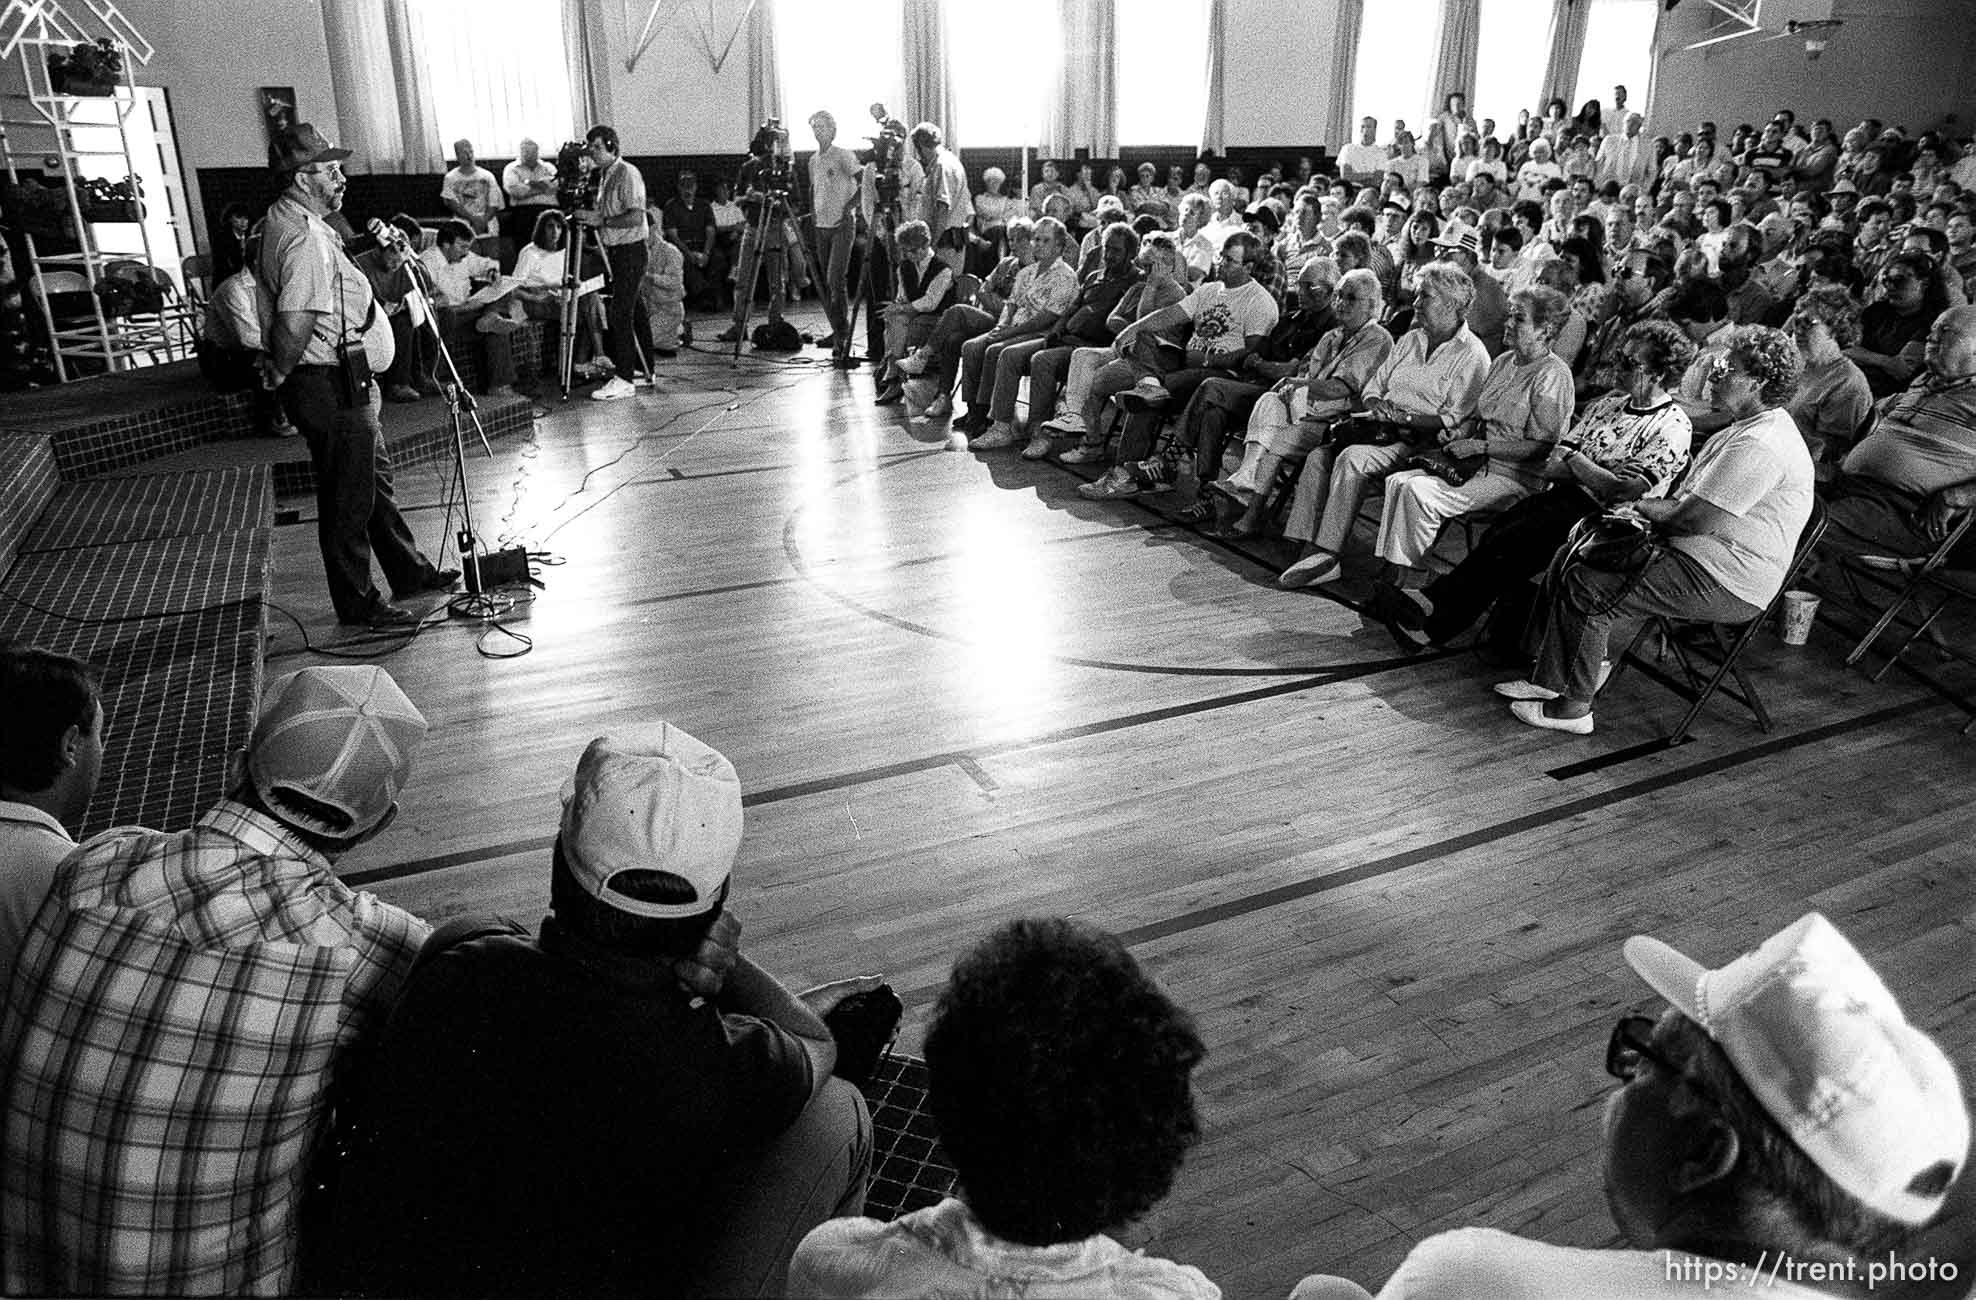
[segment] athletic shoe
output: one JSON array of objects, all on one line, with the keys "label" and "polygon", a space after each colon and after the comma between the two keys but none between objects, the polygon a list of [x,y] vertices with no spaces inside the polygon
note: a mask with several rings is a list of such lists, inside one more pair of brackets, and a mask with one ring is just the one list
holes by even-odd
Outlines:
[{"label": "athletic shoe", "polygon": [[1020,454],[1023,459],[1030,460],[1041,460],[1047,458],[1051,451],[1053,446],[1052,440],[1046,435],[1038,434],[1029,441]]},{"label": "athletic shoe", "polygon": [[952,398],[950,393],[940,393],[927,406],[925,412],[926,418],[930,420],[938,420],[950,418],[952,414]]},{"label": "athletic shoe", "polygon": [[1092,446],[1080,444],[1065,451],[1059,457],[1060,463],[1073,465],[1097,462],[1104,457],[1104,449],[1100,446]]},{"label": "athletic shoe", "polygon": [[971,443],[971,450],[999,450],[1015,446],[1018,436],[1007,421],[994,421],[985,433]]},{"label": "athletic shoe", "polygon": [[922,345],[896,363],[899,370],[907,375],[920,375],[925,372],[931,360],[931,350]]},{"label": "athletic shoe", "polygon": [[1094,500],[1105,500],[1134,497],[1140,494],[1140,488],[1126,466],[1115,466],[1098,480],[1079,484],[1076,490],[1081,497]]},{"label": "athletic shoe", "polygon": [[1057,416],[1043,423],[1040,428],[1055,436],[1081,436],[1088,431],[1080,413],[1065,413]]},{"label": "athletic shoe", "polygon": [[590,394],[591,400],[605,402],[614,401],[633,396],[636,391],[634,385],[620,377],[614,377]]}]

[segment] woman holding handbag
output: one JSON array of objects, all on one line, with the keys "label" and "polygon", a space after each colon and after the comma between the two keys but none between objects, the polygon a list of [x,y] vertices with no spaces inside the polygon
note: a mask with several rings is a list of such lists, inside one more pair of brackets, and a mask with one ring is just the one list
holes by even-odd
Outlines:
[{"label": "woman holding handbag", "polygon": [[1572,416],[1574,397],[1571,371],[1551,348],[1571,309],[1565,296],[1554,290],[1538,287],[1514,294],[1504,330],[1506,349],[1489,367],[1470,422],[1440,432],[1438,448],[1412,457],[1412,466],[1386,478],[1384,504],[1375,551],[1386,564],[1378,585],[1397,594],[1406,574],[1419,566],[1447,520],[1469,512],[1504,508],[1543,487],[1540,465],[1563,436]]},{"label": "woman holding handbag", "polygon": [[1593,731],[1592,702],[1615,622],[1653,615],[1727,623],[1755,619],[1782,586],[1813,505],[1813,469],[1806,445],[1785,408],[1801,381],[1802,359],[1789,337],[1778,330],[1750,325],[1730,331],[1726,350],[1709,371],[1709,399],[1732,423],[1710,437],[1677,488],[1665,499],[1636,501],[1623,510],[1645,522],[1663,543],[1640,570],[1626,574],[1583,565],[1566,566],[1546,591],[1542,637],[1531,679],[1500,683],[1493,689],[1512,701],[1512,715],[1527,725],[1585,736]]},{"label": "woman holding handbag", "polygon": [[1383,583],[1373,593],[1372,607],[1404,650],[1411,652],[1452,641],[1501,601],[1508,601],[1489,622],[1520,642],[1530,602],[1514,600],[1546,566],[1573,526],[1620,503],[1662,495],[1687,460],[1692,434],[1689,417],[1669,391],[1697,355],[1695,346],[1678,327],[1659,320],[1629,326],[1619,345],[1620,388],[1589,403],[1567,435],[1553,446],[1538,472],[1548,487],[1509,506],[1456,568],[1414,594]]}]

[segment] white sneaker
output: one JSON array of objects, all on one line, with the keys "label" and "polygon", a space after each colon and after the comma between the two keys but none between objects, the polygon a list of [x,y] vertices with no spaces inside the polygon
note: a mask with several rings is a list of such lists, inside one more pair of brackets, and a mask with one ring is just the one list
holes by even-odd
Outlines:
[{"label": "white sneaker", "polygon": [[995,421],[983,435],[973,441],[971,447],[975,450],[995,450],[1008,448],[1014,446],[1018,440],[1015,431],[1009,423],[1004,421]]},{"label": "white sneaker", "polygon": [[930,420],[938,420],[950,418],[952,414],[952,398],[950,393],[940,393],[926,408],[925,415]]},{"label": "white sneaker", "polygon": [[614,377],[590,394],[592,401],[614,401],[633,396],[636,391],[634,385],[620,377]]},{"label": "white sneaker", "polygon": [[1053,448],[1052,440],[1046,435],[1040,433],[1031,439],[1021,452],[1022,458],[1028,460],[1041,460],[1048,457]]},{"label": "white sneaker", "polygon": [[1059,415],[1043,423],[1039,428],[1057,436],[1080,436],[1088,431],[1080,413],[1069,413]]},{"label": "white sneaker", "polygon": [[931,360],[931,349],[921,346],[897,362],[897,369],[908,375],[919,375],[924,373]]}]

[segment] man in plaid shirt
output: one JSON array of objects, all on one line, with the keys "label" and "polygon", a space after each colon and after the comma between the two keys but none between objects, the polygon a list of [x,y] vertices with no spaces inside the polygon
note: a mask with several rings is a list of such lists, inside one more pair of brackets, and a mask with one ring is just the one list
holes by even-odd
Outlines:
[{"label": "man in plaid shirt", "polygon": [[308,668],[275,684],[232,793],[180,834],[123,828],[92,838],[63,862],[23,947],[0,1032],[5,1154],[0,1154],[0,1249],[7,1294],[276,1294],[294,1289],[297,1214],[310,1161],[325,1134],[333,1088],[355,1045],[384,1021],[429,929],[419,918],[340,884],[330,862],[388,825],[426,722],[385,671],[373,666]]}]

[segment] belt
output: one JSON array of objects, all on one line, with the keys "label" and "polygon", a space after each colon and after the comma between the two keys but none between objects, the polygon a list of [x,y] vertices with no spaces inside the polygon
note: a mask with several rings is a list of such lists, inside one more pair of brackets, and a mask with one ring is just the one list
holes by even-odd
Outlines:
[{"label": "belt", "polygon": [[291,373],[307,371],[340,372],[341,368],[339,365],[320,363],[299,363],[291,368]]}]

